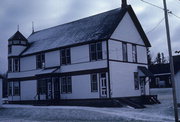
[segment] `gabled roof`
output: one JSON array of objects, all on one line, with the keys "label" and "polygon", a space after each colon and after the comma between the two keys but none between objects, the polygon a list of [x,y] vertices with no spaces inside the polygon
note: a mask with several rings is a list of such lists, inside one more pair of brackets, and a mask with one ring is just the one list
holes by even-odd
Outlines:
[{"label": "gabled roof", "polygon": [[18,30],[13,36],[8,39],[8,41],[16,40],[27,41],[27,40]]},{"label": "gabled roof", "polygon": [[150,44],[138,20],[131,7],[131,6],[126,7],[128,8],[124,8],[122,9],[120,8],[116,9],[103,13],[93,16],[82,19],[69,23],[50,28],[44,30],[38,31],[30,35],[28,39],[29,43],[31,44],[28,49],[25,50],[22,55],[30,55],[34,53],[45,51],[67,46],[76,44],[89,42],[92,41],[105,40],[109,39],[122,19],[126,12],[130,12],[129,13],[133,20],[146,46],[149,48]]}]

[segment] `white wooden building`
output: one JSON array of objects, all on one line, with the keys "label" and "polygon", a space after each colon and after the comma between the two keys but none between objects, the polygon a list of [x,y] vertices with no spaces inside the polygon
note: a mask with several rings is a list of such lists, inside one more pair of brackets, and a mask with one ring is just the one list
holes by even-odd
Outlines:
[{"label": "white wooden building", "polygon": [[8,100],[12,103],[20,103],[37,100],[68,100],[103,99],[129,97],[134,97],[144,95],[149,95],[149,83],[148,81],[149,73],[147,69],[147,48],[151,46],[134,12],[131,6],[124,3],[122,7],[114,10],[109,11],[96,15],[58,26],[34,32],[26,39],[18,30],[8,41],[9,51],[8,59],[9,61],[8,84]]}]

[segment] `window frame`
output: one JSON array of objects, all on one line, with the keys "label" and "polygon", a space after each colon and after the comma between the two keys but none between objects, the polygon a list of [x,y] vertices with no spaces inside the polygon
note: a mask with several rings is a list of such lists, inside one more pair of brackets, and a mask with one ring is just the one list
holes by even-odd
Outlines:
[{"label": "window frame", "polygon": [[137,63],[137,46],[134,44],[132,44],[132,62]]},{"label": "window frame", "polygon": [[13,60],[14,59],[10,58],[8,60],[8,70],[9,72],[13,72]]},{"label": "window frame", "polygon": [[13,84],[12,83],[14,82],[8,82],[8,96],[12,96],[13,95],[12,92]]},{"label": "window frame", "polygon": [[123,60],[124,62],[128,62],[128,54],[127,43],[123,42],[122,45],[122,52]]},{"label": "window frame", "polygon": [[[98,43],[93,43],[89,44],[89,51],[90,61],[95,61],[104,59],[103,58],[103,51],[102,42],[96,42]],[[100,48],[98,48],[99,46],[100,44]]]},{"label": "window frame", "polygon": [[60,52],[60,61],[61,65],[66,65],[71,64],[71,49],[69,48],[65,48],[67,49],[61,49]]},{"label": "window frame", "polygon": [[140,86],[139,78],[138,73],[139,72],[134,72],[134,86],[135,90],[139,90]]},{"label": "window frame", "polygon": [[8,47],[8,54],[11,54],[12,52],[12,46],[10,44]]},{"label": "window frame", "polygon": [[[20,96],[20,82],[18,81],[14,82],[13,83],[13,96]],[[15,86],[16,85],[18,86]]]},{"label": "window frame", "polygon": [[71,76],[64,76],[62,77],[61,78],[61,94],[71,94],[72,92],[72,80]]},{"label": "window frame", "polygon": [[13,72],[19,72],[20,70],[20,63],[19,58],[13,58]]},{"label": "window frame", "polygon": [[[91,77],[90,81],[91,79],[91,92],[98,92],[98,78],[97,73],[94,73],[90,75],[90,79]],[[97,79],[94,79],[95,78]]]},{"label": "window frame", "polygon": [[45,68],[45,53],[39,53],[41,54],[37,54],[36,57],[36,69],[40,69]]}]

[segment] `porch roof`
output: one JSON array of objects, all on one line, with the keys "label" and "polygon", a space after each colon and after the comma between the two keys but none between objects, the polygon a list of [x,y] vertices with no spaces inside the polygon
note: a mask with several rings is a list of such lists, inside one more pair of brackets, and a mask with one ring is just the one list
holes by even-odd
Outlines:
[{"label": "porch roof", "polygon": [[140,76],[149,77],[153,77],[154,76],[146,67],[142,66],[138,66],[138,70],[141,72]]}]

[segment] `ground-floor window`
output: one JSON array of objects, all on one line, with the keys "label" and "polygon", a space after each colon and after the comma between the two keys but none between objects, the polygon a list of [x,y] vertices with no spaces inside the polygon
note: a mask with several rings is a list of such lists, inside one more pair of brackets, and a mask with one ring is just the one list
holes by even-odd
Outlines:
[{"label": "ground-floor window", "polygon": [[16,96],[20,96],[20,82],[18,81],[14,82],[9,82],[8,85],[8,96],[13,96],[11,95]]},{"label": "ground-floor window", "polygon": [[8,82],[8,96],[12,96],[12,82]]},{"label": "ground-floor window", "polygon": [[61,80],[61,93],[72,93],[72,83],[71,76],[65,76],[67,77],[62,77]]},{"label": "ground-floor window", "polygon": [[139,83],[138,72],[134,72],[134,84],[135,90],[139,90]]},{"label": "ground-floor window", "polygon": [[98,92],[98,81],[97,74],[91,74],[91,92]]},{"label": "ground-floor window", "polygon": [[14,94],[12,95],[16,96],[20,96],[20,82],[13,82],[13,87],[14,93],[13,91]]}]

